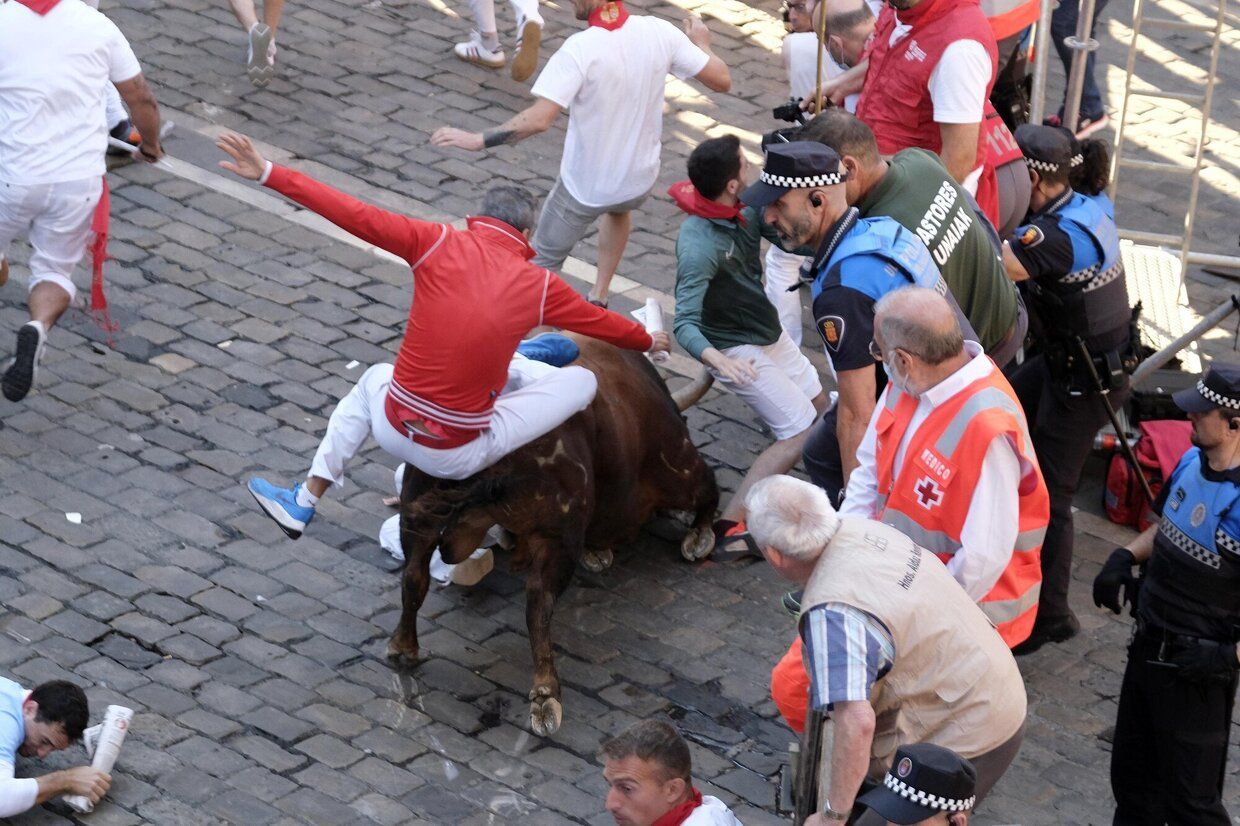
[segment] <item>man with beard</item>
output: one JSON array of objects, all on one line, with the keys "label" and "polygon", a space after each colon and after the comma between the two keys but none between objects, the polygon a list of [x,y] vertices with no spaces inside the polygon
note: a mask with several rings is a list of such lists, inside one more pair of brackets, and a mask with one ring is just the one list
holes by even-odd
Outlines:
[{"label": "man with beard", "polygon": [[[889,217],[861,219],[856,208],[848,207],[844,184],[848,178],[837,152],[815,141],[771,146],[759,180],[741,194],[742,203],[763,210],[763,221],[774,226],[785,249],[808,247],[817,251],[808,266],[815,322],[837,375],[839,393],[838,404],[824,415],[810,441],[815,450],[806,449],[804,457],[810,480],[826,490],[834,504],[838,501],[849,475],[856,466],[856,453],[874,409],[881,386],[870,346],[873,340],[874,304],[885,294],[909,285],[928,287],[947,297],[951,293],[922,241]],[[961,314],[961,327],[967,339],[976,340],[976,334]],[[960,312],[952,298],[953,310]]]},{"label": "man with beard", "polygon": [[[1122,601],[1133,603],[1136,627],[1122,684],[1112,750],[1111,781],[1117,805],[1112,823],[1119,825],[1185,823],[1222,826],[1231,822],[1221,798],[1238,672],[1237,640],[1240,636],[1240,439],[1240,366],[1217,364],[1193,387],[1175,394],[1174,400],[1192,422],[1192,444],[1163,486],[1153,509],[1162,518],[1125,547],[1114,551],[1093,583],[1094,604],[1120,614]],[[1139,563],[1146,572],[1138,585],[1131,571]]]}]

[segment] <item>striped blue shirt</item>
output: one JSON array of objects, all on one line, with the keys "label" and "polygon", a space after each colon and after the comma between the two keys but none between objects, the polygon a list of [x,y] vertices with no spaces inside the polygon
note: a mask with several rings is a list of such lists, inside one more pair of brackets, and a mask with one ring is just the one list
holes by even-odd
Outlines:
[{"label": "striped blue shirt", "polygon": [[815,607],[806,614],[802,628],[811,685],[811,706],[817,710],[829,710],[834,703],[868,700],[874,683],[888,672],[894,662],[894,644],[888,630],[872,615],[844,603],[830,602]]}]

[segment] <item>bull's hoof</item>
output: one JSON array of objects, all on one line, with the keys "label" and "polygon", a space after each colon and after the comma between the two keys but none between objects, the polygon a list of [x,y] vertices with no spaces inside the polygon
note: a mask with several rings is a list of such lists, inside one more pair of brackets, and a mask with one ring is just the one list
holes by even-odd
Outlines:
[{"label": "bull's hoof", "polygon": [[542,688],[531,691],[530,725],[533,732],[540,736],[548,736],[557,731],[561,724],[562,718],[562,707],[560,701],[554,697],[542,695],[549,694],[549,689]]},{"label": "bull's hoof", "polygon": [[690,562],[696,562],[709,556],[714,547],[714,535],[712,529],[708,526],[693,529],[685,536],[681,543],[681,552],[684,559]]},{"label": "bull's hoof", "polygon": [[391,639],[387,649],[387,658],[394,668],[400,670],[412,668],[418,664],[420,657],[420,652],[418,646],[399,643],[396,639]]},{"label": "bull's hoof", "polygon": [[586,550],[583,555],[581,561],[581,566],[592,573],[600,573],[611,567],[614,561],[614,555],[611,549],[603,549],[599,550]]}]

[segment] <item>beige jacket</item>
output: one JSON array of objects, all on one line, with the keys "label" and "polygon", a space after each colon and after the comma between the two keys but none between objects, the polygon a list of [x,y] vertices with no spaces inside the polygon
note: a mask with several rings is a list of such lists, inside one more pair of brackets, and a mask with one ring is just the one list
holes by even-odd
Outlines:
[{"label": "beige jacket", "polygon": [[938,558],[892,527],[868,519],[841,517],[841,526],[820,557],[802,599],[802,614],[826,602],[841,602],[871,614],[889,630],[894,643],[894,665],[875,685],[870,697],[877,719],[871,754],[870,778],[881,779],[899,745],[929,741],[972,759],[1001,745],[1019,730],[1026,715],[1026,696],[1022,677],[1010,652],[992,624],[948,572]]}]

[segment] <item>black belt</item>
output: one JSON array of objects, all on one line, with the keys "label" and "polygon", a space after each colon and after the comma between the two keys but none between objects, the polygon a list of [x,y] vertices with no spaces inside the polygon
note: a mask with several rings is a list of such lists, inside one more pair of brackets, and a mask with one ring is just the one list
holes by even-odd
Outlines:
[{"label": "black belt", "polygon": [[1138,615],[1136,622],[1134,642],[1143,643],[1148,646],[1156,646],[1164,655],[1174,652],[1205,645],[1215,645],[1233,640],[1226,640],[1200,637],[1175,633],[1161,626],[1150,623]]}]

